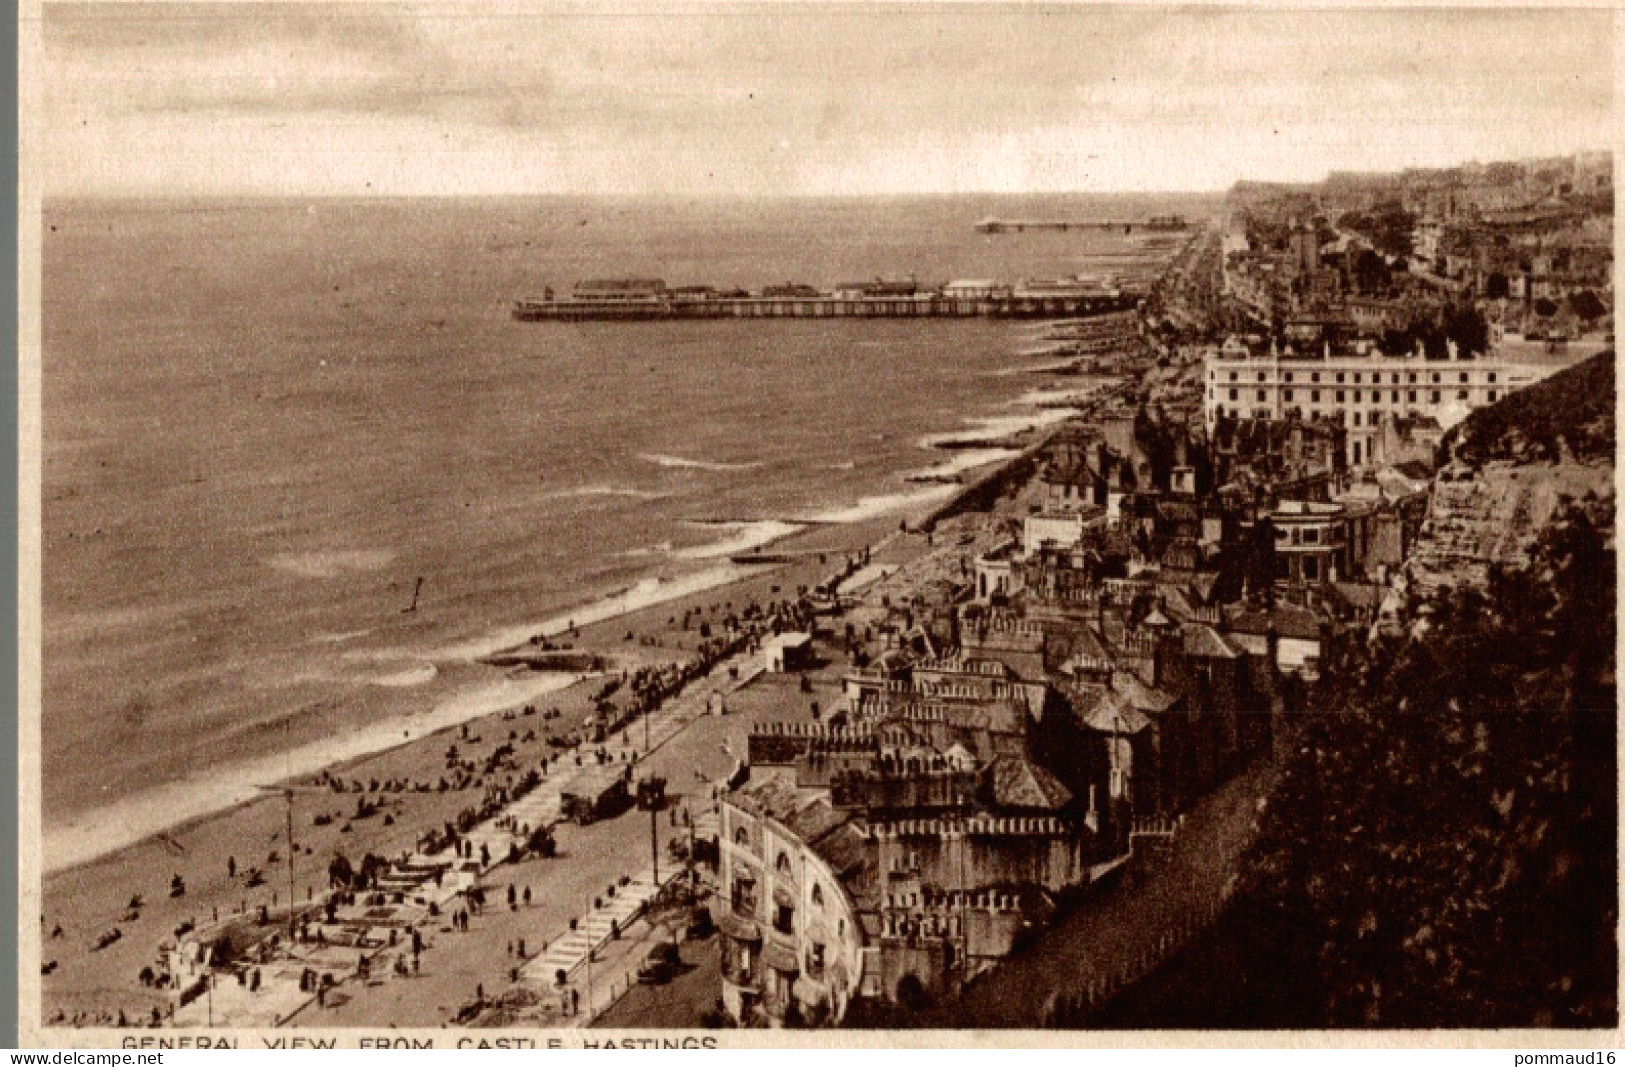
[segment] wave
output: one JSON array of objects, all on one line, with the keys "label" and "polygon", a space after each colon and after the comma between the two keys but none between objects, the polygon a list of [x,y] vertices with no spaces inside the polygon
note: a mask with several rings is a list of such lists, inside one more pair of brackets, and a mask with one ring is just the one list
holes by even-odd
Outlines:
[{"label": "wave", "polygon": [[396,557],[393,550],[315,550],[306,552],[284,553],[271,557],[267,562],[272,568],[303,577],[316,578],[333,578],[343,574],[377,571],[388,565]]},{"label": "wave", "polygon": [[671,553],[678,559],[710,559],[731,556],[762,547],[798,532],[804,528],[803,524],[777,520],[765,520],[754,522],[730,522],[694,524],[735,530],[731,536],[710,544],[681,549]]},{"label": "wave", "polygon": [[407,688],[422,685],[434,680],[438,674],[437,668],[432,664],[421,664],[400,671],[373,677],[368,680],[371,685],[392,688]]},{"label": "wave", "polygon": [[760,461],[738,463],[698,460],[683,457],[654,453],[646,453],[639,456],[644,460],[666,468],[679,469],[695,469],[716,472],[728,472],[755,469],[765,465]]},{"label": "wave", "polygon": [[1046,428],[1081,414],[1077,409],[1069,407],[1048,407],[1020,415],[981,417],[966,420],[973,425],[964,429],[928,435],[919,440],[920,447],[939,448],[1001,440],[1029,430]]},{"label": "wave", "polygon": [[1000,448],[962,450],[950,460],[941,464],[907,473],[903,476],[906,481],[917,482],[950,480],[965,472],[1020,455],[1020,450]]},{"label": "wave", "polygon": [[373,632],[369,629],[337,632],[325,632],[314,635],[311,639],[311,643],[322,644],[338,644],[366,636]]},{"label": "wave", "polygon": [[554,499],[589,497],[622,497],[645,500],[655,500],[671,496],[669,492],[605,485],[590,485],[544,493],[545,498]]},{"label": "wave", "polygon": [[669,555],[673,549],[673,544],[670,540],[660,542],[654,545],[626,550],[621,555],[627,558],[643,558]]},{"label": "wave", "polygon": [[867,496],[850,505],[833,507],[812,513],[800,521],[821,524],[851,524],[905,512],[928,505],[942,502],[961,491],[958,485],[940,484],[910,492]]},{"label": "wave", "polygon": [[1017,407],[1050,407],[1071,405],[1087,399],[1099,391],[1099,384],[1091,384],[1082,386],[1056,389],[1042,389],[1030,390],[1008,402],[1008,406]]}]

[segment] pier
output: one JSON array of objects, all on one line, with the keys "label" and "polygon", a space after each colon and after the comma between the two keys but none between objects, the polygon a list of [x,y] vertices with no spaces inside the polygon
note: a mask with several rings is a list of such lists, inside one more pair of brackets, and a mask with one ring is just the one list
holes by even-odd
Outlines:
[{"label": "pier", "polygon": [[1087,317],[1129,310],[1137,306],[1138,297],[1128,294],[1103,292],[1098,294],[1010,295],[960,297],[931,293],[894,297],[823,295],[815,297],[740,296],[678,297],[669,295],[614,301],[566,298],[521,300],[515,303],[511,314],[520,321],[644,321],[726,319],[849,318],[974,318],[1043,319]]},{"label": "pier", "polygon": [[977,231],[985,234],[1018,233],[1029,230],[1042,231],[1098,230],[1130,233],[1137,229],[1153,232],[1173,232],[1187,230],[1191,224],[1180,215],[1159,215],[1144,219],[1075,219],[1071,220],[986,218],[976,224]]}]

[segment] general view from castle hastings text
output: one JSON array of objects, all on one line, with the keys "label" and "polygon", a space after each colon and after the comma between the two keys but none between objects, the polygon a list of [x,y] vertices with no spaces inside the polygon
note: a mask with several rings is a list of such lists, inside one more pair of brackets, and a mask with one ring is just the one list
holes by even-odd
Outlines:
[{"label": "general view from castle hastings text", "polygon": [[37,1026],[229,1045],[233,1029],[455,1028],[476,1043],[538,1028],[1615,1028],[1617,1019],[1613,188],[1610,24],[1577,12],[1355,13],[724,9],[605,23],[548,6],[526,14],[312,5],[47,5],[44,28],[42,664],[37,811]]}]

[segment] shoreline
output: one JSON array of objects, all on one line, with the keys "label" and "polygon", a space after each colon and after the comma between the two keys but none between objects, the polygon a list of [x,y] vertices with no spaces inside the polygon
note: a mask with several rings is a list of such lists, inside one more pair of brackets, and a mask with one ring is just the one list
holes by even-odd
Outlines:
[{"label": "shoreline", "polygon": [[[898,517],[912,529],[927,529],[955,513],[961,499],[985,490],[989,481],[1007,481],[1006,467],[1020,466],[1055,430],[1055,422],[1033,427],[1035,440],[1019,452],[989,463],[986,470],[963,482],[864,498],[843,509],[824,509],[829,518],[801,523],[757,550],[799,540],[834,540],[837,544],[784,550],[759,562],[736,563],[725,557],[716,565],[672,579],[652,578],[583,600],[578,607],[537,621],[500,627],[480,637],[435,647],[422,656],[427,661],[479,667],[492,672],[487,683],[444,696],[428,709],[394,717],[227,768],[214,776],[182,778],[74,816],[40,832],[42,879],[51,880],[118,858],[168,836],[189,832],[275,797],[272,787],[362,764],[412,746],[466,724],[471,726],[525,703],[551,695],[560,698],[599,675],[562,672],[538,672],[526,671],[532,683],[500,694],[515,669],[481,664],[482,659],[528,647],[534,639],[597,630],[658,608],[807,565],[822,555],[838,556],[875,548]],[[88,826],[129,827],[112,840],[84,841]],[[571,651],[592,652],[591,639],[608,646],[607,634],[581,634]],[[156,811],[175,816],[160,823]]]},{"label": "shoreline", "polygon": [[[276,905],[278,891],[288,891],[273,854],[284,845],[284,794],[274,788],[249,800],[139,838],[87,862],[43,874],[39,916],[41,960],[54,966],[45,983],[44,1015],[70,1025],[111,1025],[118,1011],[143,1019],[163,998],[135,982],[136,973],[179,925]],[[467,737],[448,728],[420,734],[326,770],[352,781],[344,794],[328,791],[321,776],[295,780],[291,797],[301,898],[323,886],[327,861],[335,854],[398,856],[414,850],[424,831],[441,826],[478,801],[478,784],[453,781],[451,790],[434,789],[436,776],[445,775],[448,743],[476,757],[507,738],[519,763],[531,765],[557,752],[552,740],[572,737],[591,717],[598,684],[588,680],[557,691],[529,717],[516,706],[466,723]],[[618,668],[688,661],[701,642],[697,630],[683,628],[678,621],[694,612],[713,619],[747,604],[773,602],[835,575],[864,546],[901,559],[925,551],[926,539],[917,533],[925,509],[915,509],[904,520],[916,534],[899,540],[897,516],[844,526],[809,529],[800,542],[805,555],[778,567],[751,568],[739,582],[581,627],[571,650],[610,656]],[[360,789],[381,805],[371,818],[348,813]],[[171,872],[185,875],[186,894],[175,900],[163,891]],[[268,877],[245,885],[240,871],[262,863]],[[137,922],[124,905],[134,891],[146,899]],[[122,928],[123,936],[106,948],[96,944],[105,931]],[[228,855],[239,861],[239,877],[226,877]]]}]

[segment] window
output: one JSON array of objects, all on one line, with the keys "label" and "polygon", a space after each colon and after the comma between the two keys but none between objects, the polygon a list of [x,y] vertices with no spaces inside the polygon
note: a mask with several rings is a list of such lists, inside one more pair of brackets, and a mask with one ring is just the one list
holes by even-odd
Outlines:
[{"label": "window", "polygon": [[1287,402],[1291,402],[1294,398],[1294,391],[1291,389],[1286,389],[1283,393],[1283,399]]},{"label": "window", "polygon": [[1391,384],[1397,385],[1400,381],[1400,375],[1396,372],[1391,375]]},{"label": "window", "polygon": [[1361,384],[1362,378],[1361,373],[1354,373],[1353,380],[1354,384]]},{"label": "window", "polygon": [[1236,389],[1229,389],[1229,398],[1231,401],[1235,401],[1239,399],[1239,391]]},{"label": "window", "polygon": [[1430,392],[1430,402],[1434,404],[1440,403],[1441,395],[1439,391],[1435,390]]},{"label": "window", "polygon": [[1361,402],[1362,395],[1360,390],[1355,390],[1353,393],[1353,402],[1357,404]]},{"label": "window", "polygon": [[1467,384],[1469,381],[1469,376],[1467,372],[1461,372],[1459,375],[1459,380],[1460,384]]},{"label": "window", "polygon": [[778,856],[775,865],[777,873],[788,875],[791,871],[791,865],[787,852],[781,851]]},{"label": "window", "polygon": [[1340,390],[1336,392],[1336,402],[1340,404],[1345,401],[1345,392]]},{"label": "window", "polygon": [[1264,372],[1259,372],[1257,376],[1257,381],[1261,383],[1266,381],[1266,376]]},{"label": "window", "polygon": [[1441,380],[1440,373],[1434,372],[1431,376],[1431,384],[1439,384]]},{"label": "window", "polygon": [[1391,401],[1396,404],[1400,402],[1400,392],[1397,390],[1393,390],[1391,394]]},{"label": "window", "polygon": [[1361,414],[1358,410],[1353,413],[1353,425],[1357,427],[1361,425]]},{"label": "window", "polygon": [[825,960],[825,948],[822,944],[815,942],[809,945],[806,958],[807,972],[807,977],[813,979],[820,979],[823,975]]},{"label": "window", "polygon": [[1306,556],[1302,558],[1302,575],[1305,580],[1314,581],[1319,579],[1319,562],[1314,556]]},{"label": "window", "polygon": [[731,901],[733,909],[738,915],[753,916],[756,912],[756,888],[754,880],[747,876],[741,875],[735,879],[731,893]]},{"label": "window", "polygon": [[1416,384],[1417,380],[1417,375],[1414,373],[1409,373],[1407,376],[1407,384]]},{"label": "window", "polygon": [[1229,375],[1229,380],[1233,382],[1238,381],[1238,376],[1237,372],[1232,371]]},{"label": "window", "polygon": [[[1284,381],[1287,383],[1292,383],[1294,379],[1294,376],[1292,372],[1285,372],[1284,377]],[[1493,375],[1492,378],[1493,381]]]},{"label": "window", "polygon": [[788,934],[794,934],[794,906],[781,904],[776,907],[773,922],[774,929],[781,933]]},{"label": "window", "polygon": [[1336,382],[1339,384],[1343,384],[1345,381],[1345,374],[1342,372],[1338,372],[1336,375]]},{"label": "window", "polygon": [[812,888],[810,897],[812,905],[817,908],[822,909],[824,905],[824,899],[820,884],[815,884]]},{"label": "window", "polygon": [[1302,542],[1305,544],[1320,544],[1320,532],[1319,528],[1309,527],[1302,530]]},{"label": "window", "polygon": [[1495,372],[1488,372],[1487,379],[1488,383],[1492,384],[1496,384],[1497,377]]},{"label": "window", "polygon": [[1469,391],[1466,389],[1460,389],[1458,392],[1458,400],[1465,401],[1469,399]]},{"label": "window", "polygon": [[1313,390],[1311,393],[1311,401],[1314,403],[1320,403],[1320,390]]},{"label": "window", "polygon": [[1312,372],[1311,379],[1312,383],[1320,383],[1320,374],[1317,372]]},{"label": "window", "polygon": [[735,844],[743,846],[748,846],[748,834],[745,826],[741,826],[736,829],[733,840]]},{"label": "window", "polygon": [[1262,389],[1256,391],[1256,399],[1261,402],[1266,400],[1266,391]]},{"label": "window", "polygon": [[1492,403],[1496,401],[1497,397],[1497,391],[1492,389],[1488,393],[1488,400]]}]

